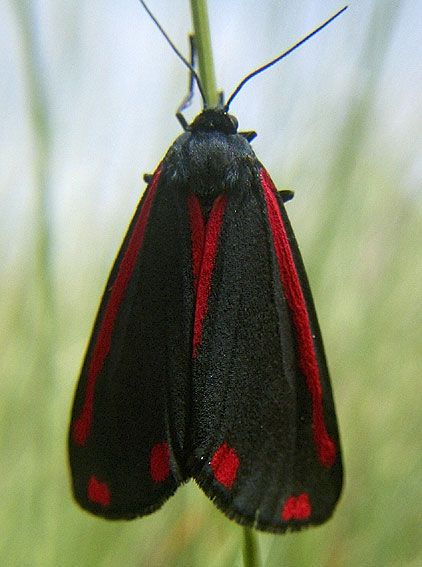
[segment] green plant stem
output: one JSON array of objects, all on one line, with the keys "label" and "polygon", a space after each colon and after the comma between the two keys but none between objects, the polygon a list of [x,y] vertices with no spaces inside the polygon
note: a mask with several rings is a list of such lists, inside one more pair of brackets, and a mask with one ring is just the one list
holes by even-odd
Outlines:
[{"label": "green plant stem", "polygon": [[214,107],[218,105],[219,96],[217,91],[214,67],[212,49],[206,0],[190,0],[192,15],[199,70],[199,75],[206,99],[206,105],[210,107]]},{"label": "green plant stem", "polygon": [[258,544],[257,537],[254,531],[250,528],[244,527],[243,530],[243,559],[244,567],[260,567],[261,563],[259,556],[259,549]]}]

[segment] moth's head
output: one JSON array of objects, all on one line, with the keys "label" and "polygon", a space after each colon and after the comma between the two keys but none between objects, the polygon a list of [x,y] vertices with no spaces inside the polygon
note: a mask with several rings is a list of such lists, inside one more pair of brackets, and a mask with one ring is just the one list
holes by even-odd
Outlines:
[{"label": "moth's head", "polygon": [[211,109],[204,109],[192,122],[189,127],[189,131],[193,132],[202,131],[218,131],[227,134],[237,134],[238,122],[236,117],[230,114],[223,108],[213,108]]}]

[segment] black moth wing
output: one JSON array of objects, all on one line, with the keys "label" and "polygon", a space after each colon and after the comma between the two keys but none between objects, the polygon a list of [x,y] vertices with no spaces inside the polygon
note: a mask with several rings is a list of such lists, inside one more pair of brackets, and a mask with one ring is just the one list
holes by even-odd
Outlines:
[{"label": "black moth wing", "polygon": [[299,338],[280,273],[275,242],[264,191],[264,178],[271,184],[268,175],[257,160],[249,155],[234,160],[225,180],[227,203],[221,225],[201,339],[194,362],[193,373],[192,441],[194,452],[191,465],[194,477],[205,492],[226,515],[240,523],[272,532],[300,529],[306,525],[322,523],[330,516],[340,495],[342,483],[342,468],[335,412],[321,337],[310,291],[300,254],[284,208],[282,194],[273,200],[273,213],[278,208],[288,240],[288,246],[306,308],[319,373],[323,419],[335,452],[328,455],[329,466],[320,462],[315,444],[315,419],[313,398],[301,369]]},{"label": "black moth wing", "polygon": [[131,223],[109,278],[100,307],[75,396],[69,439],[70,463],[75,497],[82,506],[92,512],[109,518],[128,518],[149,513],[158,508],[187,477],[183,468],[189,397],[193,301],[189,221],[186,206],[186,196],[173,188],[164,162],[153,176]]}]

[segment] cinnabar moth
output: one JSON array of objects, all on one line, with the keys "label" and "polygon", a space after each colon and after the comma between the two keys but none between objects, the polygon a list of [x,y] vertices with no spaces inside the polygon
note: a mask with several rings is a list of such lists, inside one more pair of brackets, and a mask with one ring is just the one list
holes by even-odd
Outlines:
[{"label": "cinnabar moth", "polygon": [[141,517],[154,511],[183,483],[192,478],[228,517],[257,529],[279,533],[326,521],[331,515],[342,488],[342,467],[336,417],[321,336],[303,262],[283,204],[292,194],[278,191],[250,145],[254,132],[237,133],[237,121],[225,107],[205,108],[173,143],[152,176],[131,223],[106,285],[76,392],[69,436],[70,461],[75,499],[90,512],[112,519]]}]

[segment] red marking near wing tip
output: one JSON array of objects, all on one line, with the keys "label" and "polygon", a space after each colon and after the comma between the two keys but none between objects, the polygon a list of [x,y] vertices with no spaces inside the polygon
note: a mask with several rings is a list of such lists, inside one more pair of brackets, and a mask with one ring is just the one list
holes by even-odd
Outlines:
[{"label": "red marking near wing tip", "polygon": [[170,454],[168,445],[166,441],[164,441],[154,445],[151,450],[150,457],[150,473],[152,480],[156,483],[162,482],[169,476],[170,470],[169,456]]},{"label": "red marking near wing tip", "polygon": [[234,448],[228,447],[228,445],[225,441],[215,452],[210,464],[213,470],[214,476],[217,481],[228,489],[231,489],[235,480],[239,463],[239,459]]},{"label": "red marking near wing tip", "polygon": [[298,496],[290,496],[287,500],[283,508],[281,516],[284,521],[288,521],[292,519],[301,520],[307,519],[311,513],[311,506],[308,495],[305,493],[303,493]]},{"label": "red marking near wing tip", "polygon": [[268,214],[283,288],[291,314],[298,344],[299,356],[299,367],[305,378],[306,384],[312,398],[313,435],[319,460],[323,466],[330,467],[334,464],[336,457],[336,445],[329,436],[325,425],[322,402],[322,391],[319,372],[308,314],[305,301],[288,239],[281,216],[276,196],[276,190],[266,170],[262,168],[261,173],[262,186],[267,205]]},{"label": "red marking near wing tip", "polygon": [[[191,225],[191,237],[193,242],[194,270],[197,269],[199,274],[199,279],[197,279],[196,292],[197,292],[195,310],[195,316],[193,334],[193,346],[192,357],[196,358],[197,349],[202,340],[202,333],[204,320],[208,309],[208,301],[211,285],[211,279],[214,268],[218,245],[218,241],[222,222],[225,210],[227,199],[226,195],[220,195],[215,201],[210,214],[206,227],[204,244],[200,244],[199,239],[203,237],[198,229],[195,233]],[[203,251],[199,269],[199,259],[195,259],[195,255],[199,255],[199,251],[202,246]],[[194,242],[194,238],[198,238],[198,242]],[[196,227],[200,223],[196,221]],[[199,214],[195,213],[197,219]]]},{"label": "red marking near wing tip", "polygon": [[95,386],[97,378],[103,367],[104,362],[111,345],[111,337],[115,320],[121,303],[133,272],[142,244],[146,226],[161,171],[161,164],[157,169],[133,231],[125,253],[120,264],[118,273],[113,283],[105,312],[103,316],[88,371],[84,402],[81,413],[75,420],[72,427],[72,438],[76,445],[83,446],[88,438],[92,422]]},{"label": "red marking near wing tip", "polygon": [[110,491],[108,487],[107,483],[97,480],[93,474],[89,480],[87,488],[87,492],[88,498],[91,502],[99,504],[104,507],[108,507],[110,503]]}]

